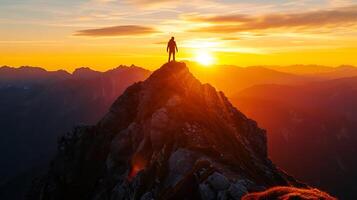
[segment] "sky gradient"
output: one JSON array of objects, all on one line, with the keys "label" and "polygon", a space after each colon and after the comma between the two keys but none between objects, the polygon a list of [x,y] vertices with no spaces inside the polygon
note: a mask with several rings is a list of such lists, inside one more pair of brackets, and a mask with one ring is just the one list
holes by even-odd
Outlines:
[{"label": "sky gradient", "polygon": [[105,70],[123,64],[135,64],[152,70],[160,66],[167,60],[166,45],[171,36],[175,36],[179,49],[178,60],[195,60],[199,51],[212,55],[215,64],[231,64],[240,66],[265,65],[316,64],[334,66],[345,64],[357,65],[357,0],[299,0],[295,1],[271,0],[236,1],[230,0],[217,1],[213,0],[208,1],[198,0],[184,1],[160,0],[156,1],[142,0],[41,0],[0,0],[0,65],[19,66],[23,65],[40,66],[49,70],[64,69],[71,71],[78,67],[87,66],[97,70]]}]

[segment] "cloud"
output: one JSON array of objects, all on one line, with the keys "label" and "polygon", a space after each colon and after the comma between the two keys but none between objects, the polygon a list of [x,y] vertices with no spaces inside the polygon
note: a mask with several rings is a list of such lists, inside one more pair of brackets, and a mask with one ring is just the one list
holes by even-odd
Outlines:
[{"label": "cloud", "polygon": [[166,42],[161,41],[159,42],[155,42],[152,44],[161,45],[166,45],[168,43]]},{"label": "cloud", "polygon": [[194,15],[190,15],[184,16],[184,18],[190,21],[197,22],[206,22],[215,23],[219,23],[238,22],[236,23],[243,22],[247,22],[252,20],[252,17],[248,15],[238,14],[236,15],[222,15],[210,16]]},{"label": "cloud", "polygon": [[156,1],[148,0],[130,0],[126,2],[128,2],[138,4],[144,5],[153,4],[165,3],[170,2],[177,2],[173,0],[154,0]]},{"label": "cloud", "polygon": [[170,7],[176,7],[179,2],[180,4],[180,1],[174,0],[100,0],[103,1],[111,1],[123,3],[124,5],[128,5],[143,9],[160,9]]},{"label": "cloud", "polygon": [[160,11],[167,9],[171,9],[169,10],[177,12],[184,11],[180,9],[194,8],[198,8],[202,9],[204,7],[216,5],[225,5],[225,3],[218,2],[215,0],[192,0],[188,1],[180,0],[100,0],[103,1],[116,1],[122,3],[123,5],[127,5],[132,6],[139,9]]},{"label": "cloud", "polygon": [[242,40],[240,39],[242,38],[237,37],[222,37],[221,40],[230,41]]},{"label": "cloud", "polygon": [[74,35],[79,36],[90,36],[94,37],[109,36],[122,36],[139,35],[150,34],[158,32],[153,28],[144,26],[132,25],[125,25],[123,26],[114,26],[101,28],[91,29],[81,30],[77,31]]},{"label": "cloud", "polygon": [[193,31],[198,32],[228,33],[256,30],[262,30],[274,28],[317,28],[325,26],[336,26],[357,25],[357,6],[352,6],[350,7],[338,8],[330,10],[324,10],[296,13],[269,14],[261,16],[243,15],[228,15],[206,16],[184,16],[184,19],[194,22],[203,22],[212,24],[212,25],[194,29]]}]

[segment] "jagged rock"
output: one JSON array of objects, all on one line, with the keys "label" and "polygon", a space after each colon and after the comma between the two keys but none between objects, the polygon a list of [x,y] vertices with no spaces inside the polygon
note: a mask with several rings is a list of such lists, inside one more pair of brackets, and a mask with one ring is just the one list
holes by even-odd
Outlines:
[{"label": "jagged rock", "polygon": [[167,185],[171,185],[172,186],[176,185],[178,181],[182,179],[192,168],[197,157],[197,155],[195,155],[195,153],[185,149],[178,149],[178,150],[171,154],[171,155],[168,161],[168,167],[169,171],[167,179]]},{"label": "jagged rock", "polygon": [[230,186],[230,182],[229,181],[226,177],[219,173],[215,172],[210,176],[209,176],[207,181],[214,189],[218,191],[226,189]]},{"label": "jagged rock", "polygon": [[181,98],[179,96],[175,95],[174,96],[170,98],[167,102],[166,106],[171,107],[173,107],[179,105],[181,101]]},{"label": "jagged rock", "polygon": [[204,183],[199,185],[199,192],[200,190],[201,199],[208,200],[214,200],[216,196],[215,192],[211,189],[210,188],[208,184],[207,184]]},{"label": "jagged rock", "polygon": [[148,192],[144,194],[140,199],[141,200],[154,200],[153,196],[151,192]]},{"label": "jagged rock", "polygon": [[193,77],[184,63],[171,62],[158,69],[146,80],[130,86],[113,104],[110,110],[102,120],[95,125],[78,129],[76,139],[68,138],[64,146],[64,150],[60,150],[47,174],[36,188],[36,192],[29,196],[34,200],[41,196],[42,200],[117,199],[238,199],[247,191],[279,185],[306,187],[275,167],[273,163],[267,158],[267,148],[265,131],[259,128],[256,123],[234,108],[222,92],[218,92],[210,85],[201,83]]},{"label": "jagged rock", "polygon": [[326,193],[317,189],[311,188],[306,188],[284,187],[273,187],[263,192],[261,192],[251,193],[246,195],[241,199],[244,200],[273,200],[277,199],[286,200],[337,200],[337,198],[333,197]]},{"label": "jagged rock", "polygon": [[130,193],[129,191],[129,187],[127,183],[123,182],[125,183],[119,184],[116,185],[118,186],[115,186],[111,193],[111,200],[126,200]]},{"label": "jagged rock", "polygon": [[238,183],[231,184],[228,190],[228,192],[233,199],[236,200],[240,200],[242,197],[243,196],[248,192],[246,186],[242,184],[241,185],[238,181]]},{"label": "jagged rock", "polygon": [[229,199],[227,191],[223,190],[225,191],[219,191],[217,195],[217,200],[228,200]]},{"label": "jagged rock", "polygon": [[151,121],[151,128],[156,129],[162,129],[166,127],[168,122],[168,119],[167,112],[166,108],[161,108],[152,114]]}]

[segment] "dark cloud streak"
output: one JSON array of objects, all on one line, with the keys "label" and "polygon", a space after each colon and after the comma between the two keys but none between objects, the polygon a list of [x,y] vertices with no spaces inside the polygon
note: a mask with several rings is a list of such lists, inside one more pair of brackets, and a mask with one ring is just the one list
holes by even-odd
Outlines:
[{"label": "dark cloud streak", "polygon": [[195,32],[208,32],[221,33],[238,32],[254,30],[262,30],[274,28],[310,28],[326,26],[357,25],[357,6],[351,6],[353,7],[339,8],[332,10],[323,10],[298,13],[284,14],[270,14],[261,16],[239,15],[230,15],[208,16],[187,16],[185,20],[197,22],[208,22],[213,24],[212,26],[208,26],[192,30]]},{"label": "dark cloud streak", "polygon": [[79,36],[90,36],[94,37],[113,36],[122,36],[139,35],[150,34],[158,32],[153,28],[144,26],[132,25],[125,25],[123,26],[115,26],[99,28],[82,30],[77,31],[74,35]]}]

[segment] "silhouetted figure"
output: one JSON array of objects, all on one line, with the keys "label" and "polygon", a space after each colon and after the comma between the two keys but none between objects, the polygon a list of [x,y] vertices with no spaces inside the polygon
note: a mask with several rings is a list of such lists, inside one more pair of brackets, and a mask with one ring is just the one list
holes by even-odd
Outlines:
[{"label": "silhouetted figure", "polygon": [[167,52],[169,52],[169,55],[168,62],[170,62],[171,57],[171,53],[173,56],[173,61],[175,61],[175,53],[179,51],[178,50],[176,43],[174,39],[174,37],[172,37],[169,41],[167,47]]}]

